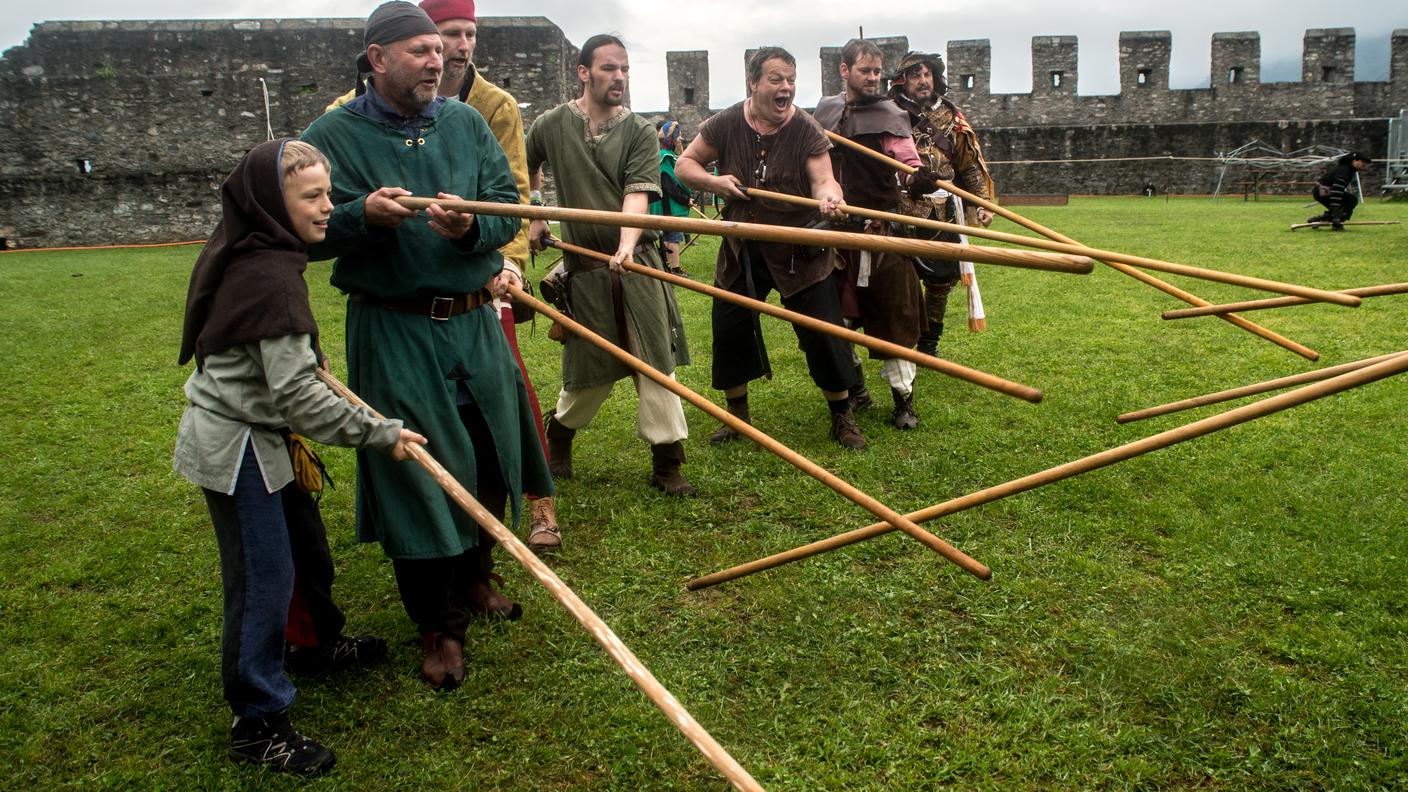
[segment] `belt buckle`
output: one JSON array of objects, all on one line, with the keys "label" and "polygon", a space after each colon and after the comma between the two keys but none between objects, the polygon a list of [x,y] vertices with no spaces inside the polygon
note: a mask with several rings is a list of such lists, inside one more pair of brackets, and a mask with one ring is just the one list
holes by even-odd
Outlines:
[{"label": "belt buckle", "polygon": [[430,310],[430,318],[437,321],[447,321],[451,318],[455,300],[453,297],[448,297],[436,296],[432,298]]}]

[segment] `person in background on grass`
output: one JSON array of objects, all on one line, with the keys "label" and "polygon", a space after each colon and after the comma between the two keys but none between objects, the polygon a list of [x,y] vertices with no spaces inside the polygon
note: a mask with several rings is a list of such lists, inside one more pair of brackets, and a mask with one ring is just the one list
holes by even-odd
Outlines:
[{"label": "person in background on grass", "polygon": [[318,773],[334,765],[333,752],[293,729],[287,714],[296,690],[283,671],[286,621],[296,576],[327,643],[309,663],[341,667],[375,661],[386,654],[386,642],[370,635],[354,639],[339,635],[345,618],[331,601],[332,564],[317,503],[295,483],[287,440],[289,430],[332,444],[378,449],[398,460],[407,458],[409,443],[425,443],[425,438],[402,427],[401,421],[380,419],[340,398],[315,375],[322,358],[303,273],[308,262],[307,245],[323,239],[332,209],[328,160],[313,146],[294,140],[276,140],[254,147],[222,184],[222,218],[196,262],[188,291],[179,363],[195,359],[197,367],[184,385],[188,403],[178,429],[173,469],[203,489],[219,547],[224,603],[222,670],[224,694],[234,713],[229,756],[295,773]]},{"label": "person in background on grass", "polygon": [[[440,96],[461,101],[480,112],[506,155],[519,193],[519,203],[528,203],[529,195],[522,117],[516,99],[477,70],[473,58],[478,38],[475,0],[422,0],[419,5],[436,25],[444,48],[444,67],[439,89]],[[515,311],[507,294],[507,284],[523,286],[523,271],[530,258],[525,223],[520,221],[518,234],[499,250],[504,258],[504,271],[489,287],[496,297],[501,323],[515,360],[522,372],[544,453],[548,453],[538,398],[518,347],[514,320],[525,321],[533,311]],[[562,542],[553,496],[525,493],[530,505],[528,546],[536,551],[560,549]],[[327,107],[328,112],[352,100],[365,91],[364,84],[343,95]]]},{"label": "person in background on grass", "polygon": [[[650,214],[672,217],[688,217],[693,200],[688,190],[675,175],[676,163],[681,151],[681,127],[678,121],[669,120],[662,122],[657,132],[659,138],[660,178],[661,193],[650,204]],[[681,246],[685,239],[684,233],[679,231],[663,231],[661,238],[667,272],[688,278],[688,273],[683,270],[680,259]]]},{"label": "person in background on grass", "polygon": [[[325,151],[333,165],[333,210],[326,239],[309,250],[311,259],[336,258],[330,283],[347,294],[348,385],[373,407],[404,420],[428,437],[436,459],[500,521],[510,503],[517,520],[522,492],[553,493],[521,370],[514,363],[488,288],[504,267],[499,250],[521,227],[516,219],[460,212],[433,205],[420,214],[395,200],[410,195],[516,204],[520,200],[507,159],[482,116],[464,103],[439,97],[443,43],[437,26],[421,8],[406,2],[386,2],[368,18],[359,68],[370,73],[364,94],[314,120],[302,137]],[[494,588],[493,539],[421,468],[392,465],[372,454],[359,452],[357,471],[357,534],[360,541],[378,541],[391,561],[401,601],[421,638],[421,677],[434,689],[455,689],[466,676],[463,648],[468,625],[476,618],[517,620],[523,609]]]},{"label": "person in background on grass", "polygon": [[1325,213],[1309,218],[1306,222],[1315,223],[1330,222],[1334,231],[1345,231],[1343,223],[1350,219],[1358,202],[1355,192],[1351,189],[1355,183],[1359,172],[1363,171],[1372,161],[1368,156],[1353,152],[1344,155],[1320,178],[1313,191],[1313,198],[1327,209]]}]

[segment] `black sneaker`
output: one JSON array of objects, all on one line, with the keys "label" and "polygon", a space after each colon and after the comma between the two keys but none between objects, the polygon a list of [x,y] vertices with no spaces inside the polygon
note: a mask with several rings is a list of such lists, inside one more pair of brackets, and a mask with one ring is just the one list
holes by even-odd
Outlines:
[{"label": "black sneaker", "polygon": [[293,728],[286,712],[264,718],[236,717],[232,727],[228,754],[233,760],[265,765],[276,771],[310,775],[321,773],[333,767],[336,759],[331,750],[313,740],[302,735]]},{"label": "black sneaker", "polygon": [[306,674],[339,671],[354,667],[375,664],[387,655],[387,643],[379,637],[371,635],[352,637],[343,635],[338,637],[330,647],[288,648],[285,655],[285,667],[289,672]]}]

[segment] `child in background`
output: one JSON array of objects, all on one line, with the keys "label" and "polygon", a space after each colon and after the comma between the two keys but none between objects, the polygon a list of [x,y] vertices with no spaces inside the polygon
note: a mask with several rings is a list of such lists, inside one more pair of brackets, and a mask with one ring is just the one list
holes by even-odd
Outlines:
[{"label": "child in background", "polygon": [[[183,388],[189,402],[181,420],[175,448],[174,470],[203,488],[219,547],[224,599],[222,670],[224,694],[234,713],[229,756],[304,775],[321,772],[335,764],[333,752],[292,728],[287,713],[296,691],[284,673],[285,628],[297,570],[299,588],[321,587],[330,606],[331,559],[317,506],[295,483],[286,437],[290,430],[328,444],[375,448],[405,460],[410,443],[425,443],[424,437],[343,400],[316,377],[315,368],[324,364],[304,278],[308,244],[323,240],[331,211],[329,162],[310,144],[286,138],[253,147],[222,185],[222,218],[196,262],[188,292],[179,363],[195,358],[197,366]],[[343,666],[373,661],[386,654],[386,643],[377,637],[341,637],[342,615],[337,611],[326,664]]]},{"label": "child in background", "polygon": [[[678,121],[668,120],[661,123],[656,131],[659,143],[661,193],[650,205],[650,213],[658,215],[673,217],[688,217],[693,200],[689,190],[680,183],[675,174],[675,164],[682,150],[682,129]],[[660,239],[667,272],[684,277],[690,276],[682,267],[680,257],[682,243],[686,240],[682,231],[663,231]]]}]

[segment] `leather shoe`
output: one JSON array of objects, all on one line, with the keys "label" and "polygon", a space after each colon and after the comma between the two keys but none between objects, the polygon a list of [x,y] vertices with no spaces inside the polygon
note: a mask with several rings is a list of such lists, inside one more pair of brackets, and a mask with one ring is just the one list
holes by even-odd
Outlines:
[{"label": "leather shoe", "polygon": [[441,689],[450,690],[457,688],[463,681],[466,673],[461,642],[450,635],[442,634],[439,644],[440,657],[445,669],[444,683]]},{"label": "leather shoe", "polygon": [[[744,435],[726,423],[722,423],[709,437],[709,443],[718,444],[734,440]],[[725,406],[730,414],[746,423],[751,424],[748,402],[744,401],[738,404],[730,403]]]},{"label": "leather shoe", "polygon": [[486,577],[469,583],[469,598],[468,609],[471,615],[493,620],[515,621],[522,617],[523,610],[519,604],[510,600],[489,584],[492,581],[502,588],[504,581],[500,575],[490,572]]},{"label": "leather shoe", "polygon": [[423,680],[436,690],[446,689],[448,668],[441,647],[448,637],[442,632],[432,632],[422,635],[421,639],[423,656],[420,673]]},{"label": "leather shoe", "polygon": [[844,412],[831,414],[832,422],[830,437],[844,447],[850,450],[862,450],[867,447],[867,443],[856,422],[852,411],[848,410]]},{"label": "leather shoe", "polygon": [[560,549],[562,545],[562,533],[556,519],[553,498],[549,496],[530,501],[530,523],[527,547],[534,552],[548,552]]}]

